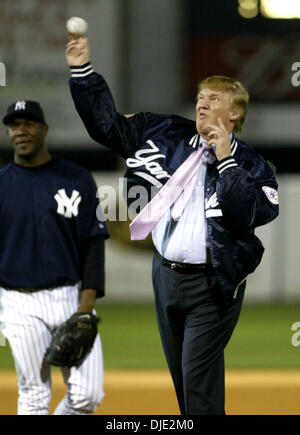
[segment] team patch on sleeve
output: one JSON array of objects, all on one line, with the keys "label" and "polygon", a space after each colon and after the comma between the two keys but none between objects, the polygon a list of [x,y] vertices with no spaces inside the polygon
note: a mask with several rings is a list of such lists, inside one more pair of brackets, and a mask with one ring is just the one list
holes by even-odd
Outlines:
[{"label": "team patch on sleeve", "polygon": [[279,204],[279,200],[278,193],[275,189],[267,186],[263,186],[262,189],[264,192],[269,201],[274,204],[277,205]]}]

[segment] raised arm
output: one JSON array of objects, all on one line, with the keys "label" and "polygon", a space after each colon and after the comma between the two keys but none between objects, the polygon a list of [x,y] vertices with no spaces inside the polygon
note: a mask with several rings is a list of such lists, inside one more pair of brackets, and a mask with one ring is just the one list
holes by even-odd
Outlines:
[{"label": "raised arm", "polygon": [[71,38],[66,48],[66,59],[71,71],[70,87],[73,100],[78,113],[82,120],[91,138],[97,142],[112,149],[125,158],[131,155],[138,147],[141,141],[146,121],[146,114],[140,113],[130,117],[121,114],[117,112],[113,98],[109,88],[106,82],[102,76],[94,71],[90,59],[90,51],[87,37]]}]

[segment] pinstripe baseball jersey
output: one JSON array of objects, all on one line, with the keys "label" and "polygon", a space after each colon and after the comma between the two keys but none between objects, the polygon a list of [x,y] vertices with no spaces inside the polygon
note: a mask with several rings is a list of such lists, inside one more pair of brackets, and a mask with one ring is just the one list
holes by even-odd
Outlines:
[{"label": "pinstripe baseball jersey", "polygon": [[37,168],[27,168],[11,163],[0,170],[0,286],[7,288],[39,288],[54,287],[68,283],[74,283],[80,281],[80,246],[82,242],[90,238],[100,235],[107,239],[108,234],[105,222],[98,222],[96,215],[96,210],[99,205],[96,195],[97,187],[91,175],[86,169],[66,160],[55,159]]}]

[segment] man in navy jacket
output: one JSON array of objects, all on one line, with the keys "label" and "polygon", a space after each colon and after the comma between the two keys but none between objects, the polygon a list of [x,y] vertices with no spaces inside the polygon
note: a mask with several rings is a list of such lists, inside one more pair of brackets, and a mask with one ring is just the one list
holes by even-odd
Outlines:
[{"label": "man in navy jacket", "polygon": [[278,215],[278,201],[277,184],[272,169],[257,152],[235,137],[235,133],[239,133],[246,116],[249,96],[243,85],[235,79],[221,76],[212,76],[199,83],[196,108],[196,122],[174,115],[158,115],[151,113],[139,113],[128,116],[117,112],[108,86],[103,77],[95,72],[91,64],[87,38],[81,37],[68,42],[66,57],[71,70],[70,87],[75,106],[90,136],[96,141],[114,150],[126,160],[128,188],[144,187],[148,201],[152,198],[153,188],[157,192],[188,157],[205,142],[209,147],[201,164],[192,195],[178,221],[171,218],[171,208],[158,222],[152,231],[152,237],[155,248],[153,263],[153,282],[157,318],[163,346],[175,387],[181,414],[224,414],[224,350],[232,334],[240,313],[248,274],[253,272],[261,261],[264,249],[261,242],[254,234],[255,228],[271,221]]}]

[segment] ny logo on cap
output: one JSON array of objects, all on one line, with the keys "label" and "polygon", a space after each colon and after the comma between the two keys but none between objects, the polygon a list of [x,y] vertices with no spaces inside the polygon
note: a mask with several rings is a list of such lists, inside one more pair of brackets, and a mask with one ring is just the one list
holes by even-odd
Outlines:
[{"label": "ny logo on cap", "polygon": [[25,110],[26,108],[26,102],[22,100],[18,101],[17,101],[15,105],[15,110]]}]

